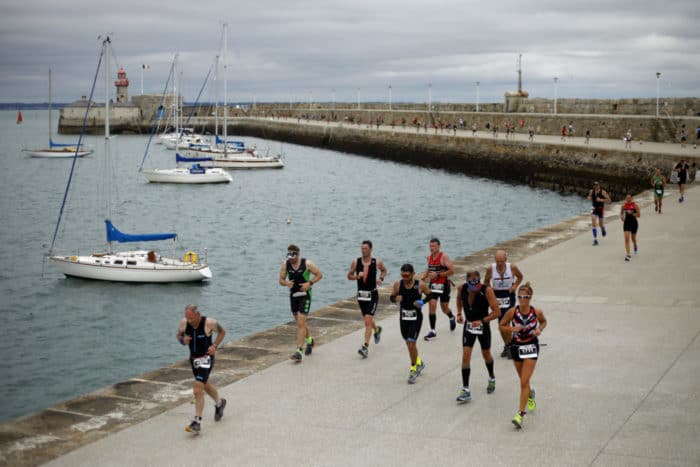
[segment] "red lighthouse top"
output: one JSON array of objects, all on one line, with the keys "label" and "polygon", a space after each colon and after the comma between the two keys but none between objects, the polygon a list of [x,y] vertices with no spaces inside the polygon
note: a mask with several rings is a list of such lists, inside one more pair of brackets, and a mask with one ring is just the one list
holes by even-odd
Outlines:
[{"label": "red lighthouse top", "polygon": [[127,88],[129,84],[129,80],[126,76],[126,72],[122,66],[118,71],[118,78],[114,83],[116,87],[127,86]]}]

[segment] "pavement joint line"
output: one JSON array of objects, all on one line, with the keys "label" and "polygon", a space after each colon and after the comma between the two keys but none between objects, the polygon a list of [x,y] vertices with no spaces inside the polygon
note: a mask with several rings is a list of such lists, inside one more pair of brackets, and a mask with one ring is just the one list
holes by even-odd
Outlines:
[{"label": "pavement joint line", "polygon": [[312,316],[311,318],[315,320],[334,321],[339,322],[355,322],[358,320],[354,319],[346,319],[333,317],[317,316]]},{"label": "pavement joint line", "polygon": [[[614,457],[627,459],[637,459],[641,461],[683,461],[694,461],[697,460],[693,458],[669,457],[662,457],[642,456],[638,456],[627,454],[607,453],[604,455]],[[656,465],[663,465],[661,462]]]},{"label": "pavement joint line", "polygon": [[[170,386],[175,388],[176,387],[178,388],[183,387],[181,384],[162,381],[156,380],[151,380],[135,377],[130,379],[126,381],[133,381],[145,383],[151,383],[158,384],[164,386]],[[137,400],[141,400],[143,399],[139,399]]]},{"label": "pavement joint line", "polygon": [[270,351],[276,353],[277,353],[273,348],[245,345],[240,345],[234,344],[232,345],[224,345],[223,348],[224,350],[239,349],[252,349],[257,350]]},{"label": "pavement joint line", "polygon": [[593,466],[602,453],[606,450],[610,442],[619,435],[622,430],[654,391],[659,384],[667,375],[670,371],[677,363],[681,356],[687,352],[689,348],[693,345],[700,335],[700,330],[679,353],[654,384],[647,392],[645,396],[640,400],[633,410],[613,434],[605,442],[594,458],[592,460],[589,466]]}]

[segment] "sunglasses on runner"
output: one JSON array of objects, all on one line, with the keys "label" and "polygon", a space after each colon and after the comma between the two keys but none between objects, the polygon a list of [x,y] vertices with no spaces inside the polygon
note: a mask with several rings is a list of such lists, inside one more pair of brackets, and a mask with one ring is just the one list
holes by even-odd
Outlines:
[{"label": "sunglasses on runner", "polygon": [[529,295],[518,295],[517,298],[521,300],[527,300],[531,298],[531,296]]},{"label": "sunglasses on runner", "polygon": [[297,257],[298,256],[298,252],[296,251],[288,251],[287,254],[287,258],[289,259],[293,259]]}]

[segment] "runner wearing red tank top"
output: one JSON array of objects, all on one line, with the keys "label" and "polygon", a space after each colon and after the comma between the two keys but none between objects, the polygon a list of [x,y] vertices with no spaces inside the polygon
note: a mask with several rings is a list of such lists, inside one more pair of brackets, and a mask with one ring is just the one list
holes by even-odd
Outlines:
[{"label": "runner wearing red tank top", "polygon": [[454,267],[449,257],[441,251],[440,239],[434,238],[429,242],[430,254],[427,259],[428,264],[428,268],[422,275],[421,279],[428,282],[431,292],[429,299],[429,313],[430,331],[423,337],[427,341],[434,339],[437,335],[435,330],[437,303],[439,299],[442,312],[448,316],[450,324],[450,330],[454,331],[456,327],[456,319],[449,307],[451,283],[449,276],[454,275]]}]

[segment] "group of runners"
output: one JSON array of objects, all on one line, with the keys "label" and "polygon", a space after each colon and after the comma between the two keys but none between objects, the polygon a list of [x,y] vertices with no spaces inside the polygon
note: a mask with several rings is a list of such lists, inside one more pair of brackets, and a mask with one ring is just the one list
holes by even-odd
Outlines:
[{"label": "group of runners", "polygon": [[[627,194],[621,207],[619,215],[623,225],[623,229],[625,248],[625,262],[631,261],[630,243],[632,244],[634,255],[638,254],[637,234],[639,227],[638,219],[641,215],[641,210],[631,194]],[[601,187],[600,183],[596,181],[586,197],[592,202],[591,221],[593,240],[593,246],[599,246],[598,233],[598,226],[602,237],[607,236],[604,222],[604,205],[611,202],[609,194]],[[662,214],[664,192],[667,181],[660,168],[656,168],[651,180],[653,191],[655,210],[658,214]],[[679,203],[684,201],[685,188],[691,168],[686,161],[683,159],[675,165],[673,170],[677,175],[679,190]]]},{"label": "group of runners", "polygon": [[[472,400],[470,385],[472,349],[478,340],[488,375],[487,394],[491,394],[496,390],[491,322],[495,320],[504,345],[499,357],[512,359],[520,381],[518,410],[512,420],[516,428],[522,428],[524,414],[536,410],[535,391],[530,385],[540,349],[538,338],[548,323],[541,309],[532,306],[533,288],[528,281],[523,284],[523,274],[515,264],[508,262],[506,252],[498,250],[482,278],[480,271],[473,269],[466,272],[465,281],[456,287],[456,315],[449,307],[454,284],[450,278],[456,273],[451,260],[441,249],[440,241],[435,237],[430,240],[426,269],[419,274],[409,262],[400,267],[401,279],[392,283],[390,301],[398,305],[400,333],[406,345],[410,362],[408,384],[414,384],[426,366],[419,354],[417,345],[423,322],[423,306],[428,305],[429,330],[422,336],[426,342],[437,338],[436,324],[438,304],[442,313],[448,318],[450,331],[454,331],[459,323],[462,327],[461,389],[456,399],[460,404]],[[208,378],[214,365],[216,351],[227,332],[216,320],[202,315],[196,305],[187,305],[176,335],[181,344],[189,347],[191,366],[194,376],[195,417],[185,430],[200,433],[205,393],[215,401],[214,420],[222,419],[226,402]],[[289,290],[290,308],[296,323],[296,348],[289,358],[298,363],[313,353],[314,341],[307,324],[314,285],[323,279],[323,273],[312,261],[302,256],[299,246],[289,244],[286,259],[280,267],[279,284]],[[364,323],[364,339],[357,353],[363,358],[368,358],[370,341],[380,344],[382,329],[374,319],[379,299],[378,287],[384,285],[388,271],[383,261],[372,256],[373,242],[366,240],[361,243],[361,255],[351,262],[346,278],[357,283],[357,300]],[[625,261],[630,261],[630,239],[636,255],[638,251],[637,239],[639,206],[628,193],[620,210],[626,249]],[[604,205],[611,202],[610,197],[597,181],[587,196],[592,202],[592,223],[593,245],[598,245],[598,226],[602,237],[606,236],[604,221]],[[666,179],[658,168],[650,181],[654,191],[655,211],[661,214]],[[684,191],[690,166],[682,159],[673,170],[678,174],[679,202],[684,202]]]}]

